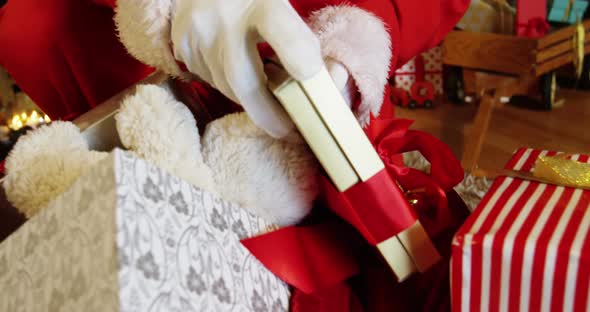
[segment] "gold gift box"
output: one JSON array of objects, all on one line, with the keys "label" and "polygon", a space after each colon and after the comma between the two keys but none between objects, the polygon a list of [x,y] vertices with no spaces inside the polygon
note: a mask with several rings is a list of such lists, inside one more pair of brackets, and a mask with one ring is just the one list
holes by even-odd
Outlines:
[{"label": "gold gift box", "polygon": [[466,13],[457,25],[457,28],[468,31],[477,32],[484,32],[506,34],[514,34],[515,16],[516,12],[514,8],[507,4],[505,0],[472,0],[470,5]]}]

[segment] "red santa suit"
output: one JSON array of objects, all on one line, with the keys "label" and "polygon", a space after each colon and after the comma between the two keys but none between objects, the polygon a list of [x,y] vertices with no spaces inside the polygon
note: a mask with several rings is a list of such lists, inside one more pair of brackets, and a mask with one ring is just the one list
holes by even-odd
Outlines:
[{"label": "red santa suit", "polygon": [[[5,67],[24,91],[53,119],[72,119],[140,80],[156,68],[175,76],[182,76],[183,72],[172,55],[169,18],[172,0],[116,0],[24,0],[11,0],[0,12],[0,65]],[[301,16],[305,18],[319,39],[323,56],[334,59],[345,66],[358,88],[359,102],[355,109],[360,122],[366,126],[370,117],[393,107],[386,95],[386,85],[391,72],[418,53],[439,43],[447,32],[451,30],[468,6],[468,0],[290,0],[293,6]],[[415,305],[427,310],[447,309],[448,293],[448,266],[441,262],[442,270],[433,271],[435,276],[427,276],[399,285],[394,284],[376,259],[367,265],[369,272],[358,279],[360,292],[367,302],[350,301],[350,287],[330,289],[313,297],[296,291],[292,303],[292,311],[361,311],[365,305],[367,311],[416,311]],[[219,106],[229,101],[206,85],[196,85],[201,97],[212,106]],[[326,304],[342,299],[343,306],[339,308]],[[431,289],[442,284],[443,290]],[[389,305],[393,297],[396,308]]]},{"label": "red santa suit", "polygon": [[[0,65],[7,69],[21,88],[53,119],[73,119],[148,75],[155,67],[174,75],[182,75],[170,50],[170,0],[117,0],[65,0],[11,0],[0,11]],[[377,115],[383,107],[390,108],[388,96],[384,96],[384,87],[391,72],[418,53],[439,43],[445,34],[452,29],[468,5],[469,0],[352,0],[290,0],[293,6],[308,22],[319,38],[324,56],[337,60],[347,68],[359,89],[360,101],[357,116],[365,125],[370,113]],[[205,86],[199,86],[201,96],[214,102],[224,101],[218,93]]]}]

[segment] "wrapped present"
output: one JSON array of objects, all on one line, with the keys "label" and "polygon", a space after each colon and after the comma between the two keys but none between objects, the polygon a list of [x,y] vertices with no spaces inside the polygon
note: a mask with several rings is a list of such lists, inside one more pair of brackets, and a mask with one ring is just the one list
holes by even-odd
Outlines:
[{"label": "wrapped present", "polygon": [[567,159],[552,152],[523,148],[517,151],[506,167],[505,175],[496,179],[491,188],[475,211],[457,233],[454,239],[451,265],[452,311],[480,311],[484,310],[509,311],[585,311],[588,306],[588,287],[590,283],[590,241],[587,237],[590,233],[590,168],[588,155],[573,155]]},{"label": "wrapped present", "polygon": [[514,34],[515,10],[504,0],[472,0],[470,5],[467,11],[461,20],[457,23],[457,28],[468,31],[477,32],[484,32],[508,34]]},{"label": "wrapped present", "polygon": [[570,0],[554,0],[551,6],[548,17],[548,21],[552,22],[573,24],[577,22],[582,20],[588,5],[588,1]]},{"label": "wrapped present", "polygon": [[438,46],[422,53],[395,71],[395,86],[411,93],[411,89],[415,82],[420,81],[429,81],[433,86],[436,94],[443,94],[443,89],[442,72],[443,68],[442,57],[442,48]]},{"label": "wrapped present", "polygon": [[538,38],[544,36],[550,29],[550,28],[547,22],[547,0],[518,0],[516,4],[517,5],[516,22],[515,24],[516,28],[516,34],[519,36],[533,38]]},{"label": "wrapped present", "polygon": [[239,208],[191,185],[121,150],[115,150],[104,160],[89,170],[69,189],[0,244],[0,311],[287,311],[290,294],[288,286],[268,271],[240,244],[240,240],[270,230],[269,224]]}]

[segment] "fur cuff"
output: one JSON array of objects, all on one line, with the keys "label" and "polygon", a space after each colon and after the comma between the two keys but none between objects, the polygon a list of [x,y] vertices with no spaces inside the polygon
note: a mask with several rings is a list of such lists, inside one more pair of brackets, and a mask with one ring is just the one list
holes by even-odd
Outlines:
[{"label": "fur cuff", "polygon": [[175,76],[181,76],[181,71],[174,57],[170,48],[170,15],[172,4],[172,0],[118,0],[116,10],[115,19],[120,39],[130,54],[142,62],[148,65],[164,71],[168,74]]},{"label": "fur cuff", "polygon": [[392,57],[390,36],[383,22],[373,14],[357,7],[345,5],[339,6],[330,6],[319,10],[313,13],[309,20],[309,24],[320,40],[324,57],[332,58],[340,62],[348,69],[358,88],[361,96],[361,104],[356,113],[358,119],[362,126],[368,125],[371,113],[375,116],[379,114],[383,100],[385,87],[387,82],[391,58]]}]

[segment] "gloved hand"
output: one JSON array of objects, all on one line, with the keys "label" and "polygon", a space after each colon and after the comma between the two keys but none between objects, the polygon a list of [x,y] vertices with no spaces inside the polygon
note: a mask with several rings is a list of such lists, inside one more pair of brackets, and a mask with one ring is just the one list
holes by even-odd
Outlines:
[{"label": "gloved hand", "polygon": [[351,77],[349,72],[343,64],[333,59],[329,58],[325,61],[326,67],[332,78],[336,86],[344,98],[348,106],[351,107],[355,98],[354,97],[356,94],[357,88],[352,77]]},{"label": "gloved hand", "polygon": [[242,105],[254,123],[272,136],[278,138],[287,135],[293,126],[289,118],[267,89],[266,79],[256,45],[263,41],[267,41],[276,53],[285,68],[295,79],[302,80],[312,77],[324,66],[317,37],[303,21],[287,0],[177,0],[171,16],[171,37],[175,59],[185,64],[188,70],[216,88],[230,99]]}]

